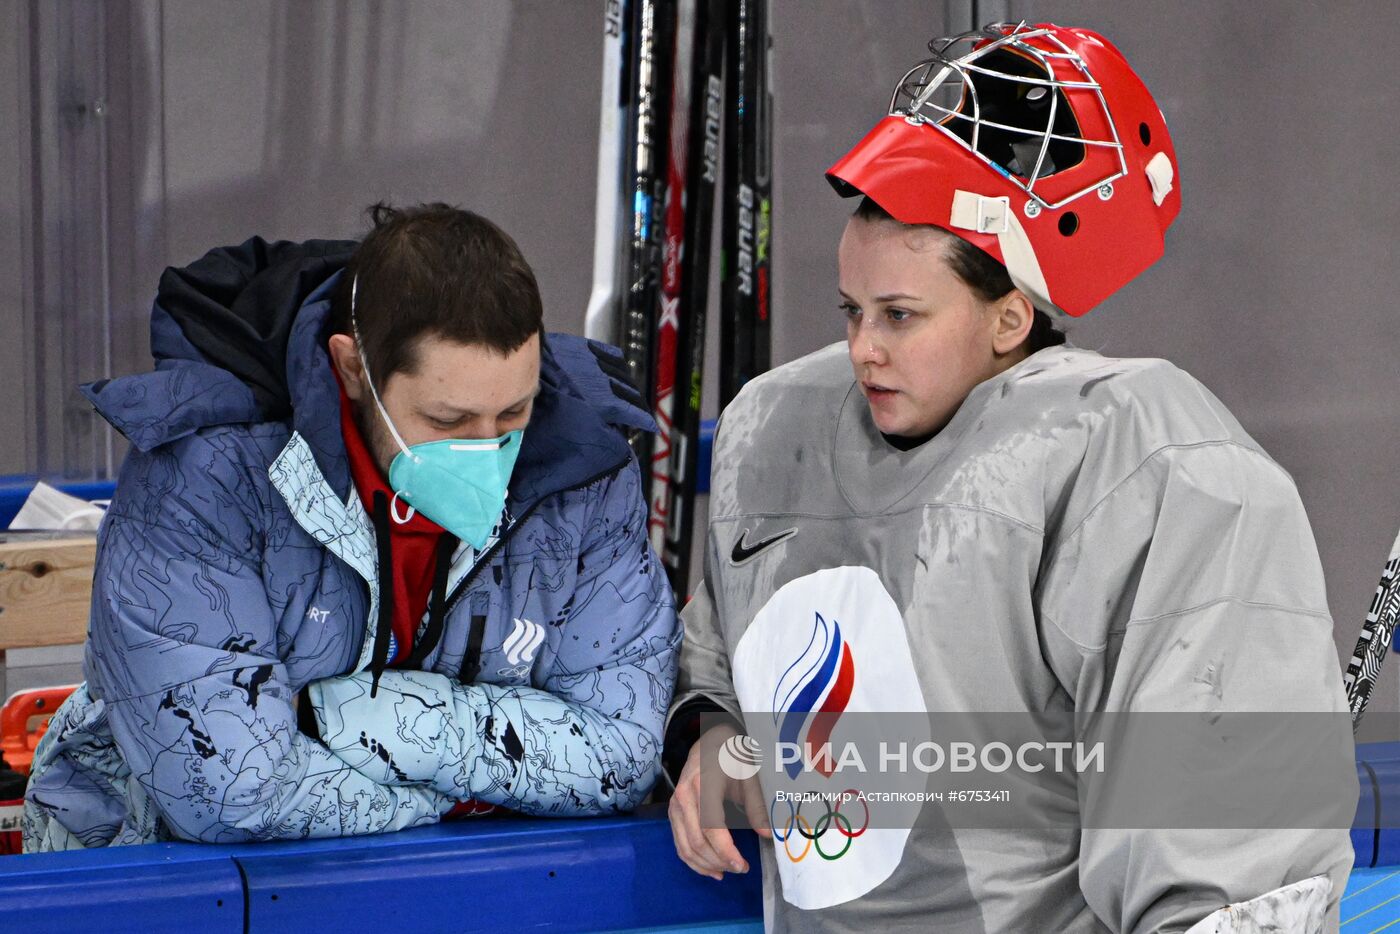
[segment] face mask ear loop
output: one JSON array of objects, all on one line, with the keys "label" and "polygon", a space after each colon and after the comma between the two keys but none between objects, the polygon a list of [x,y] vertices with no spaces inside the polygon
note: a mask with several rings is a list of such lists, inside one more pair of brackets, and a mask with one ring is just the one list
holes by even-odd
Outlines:
[{"label": "face mask ear loop", "polygon": [[396,524],[403,525],[410,521],[414,516],[416,511],[412,504],[407,505],[408,512],[401,519],[398,513],[396,506],[401,497],[400,493],[396,491],[393,496],[389,504],[389,513],[391,518]]},{"label": "face mask ear loop", "polygon": [[350,312],[352,331],[361,360],[366,382],[381,417],[401,451],[410,457],[414,456],[411,452],[387,414],[379,397],[370,374],[367,357],[358,331],[356,313],[356,306],[358,274],[352,281],[351,308]]}]

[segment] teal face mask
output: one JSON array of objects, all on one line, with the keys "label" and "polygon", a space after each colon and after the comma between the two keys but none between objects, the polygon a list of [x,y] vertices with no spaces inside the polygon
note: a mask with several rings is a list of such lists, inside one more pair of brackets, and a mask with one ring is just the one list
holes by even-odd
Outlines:
[{"label": "teal face mask", "polygon": [[389,486],[410,506],[479,551],[483,549],[503,513],[509,482],[523,437],[523,430],[516,430],[492,440],[445,440],[405,446],[380,406],[380,411],[401,449],[389,466]]},{"label": "teal face mask", "polygon": [[[380,415],[400,450],[390,465],[388,480],[396,499],[402,498],[412,509],[401,521],[391,503],[390,513],[398,521],[407,522],[415,510],[478,550],[482,550],[503,514],[509,483],[523,440],[524,429],[512,431],[498,438],[484,440],[450,439],[407,446],[384,409],[371,378],[356,328],[355,338],[365,372],[365,379]],[[353,328],[354,286],[352,282],[352,324]]]}]

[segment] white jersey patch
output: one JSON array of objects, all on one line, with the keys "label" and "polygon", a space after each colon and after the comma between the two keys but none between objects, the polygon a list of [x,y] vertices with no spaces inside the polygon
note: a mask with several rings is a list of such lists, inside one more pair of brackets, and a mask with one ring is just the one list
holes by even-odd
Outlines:
[{"label": "white jersey patch", "polygon": [[[734,649],[733,673],[737,696],[743,711],[781,719],[780,733],[817,746],[828,736],[836,746],[843,715],[855,713],[922,712],[926,709],[899,609],[875,572],[864,566],[821,570],[786,583],[763,606]],[[839,852],[838,858],[811,852],[819,844],[794,831],[798,824],[786,803],[774,803],[773,789],[765,788],[774,825],[774,846],[785,900],[799,908],[811,910],[831,907],[864,896],[891,876],[901,860],[910,831],[907,827],[872,828],[852,838],[832,821],[818,822],[832,830],[822,853]]]}]

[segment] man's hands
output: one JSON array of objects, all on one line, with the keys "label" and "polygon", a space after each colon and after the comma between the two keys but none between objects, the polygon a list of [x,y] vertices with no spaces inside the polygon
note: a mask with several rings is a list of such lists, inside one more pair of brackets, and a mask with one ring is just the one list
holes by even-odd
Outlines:
[{"label": "man's hands", "polygon": [[[678,855],[693,871],[717,880],[722,879],[724,871],[745,873],[750,868],[739,852],[728,829],[719,825],[725,800],[731,801],[743,807],[749,822],[761,836],[772,838],[761,786],[757,778],[741,781],[728,778],[717,767],[717,752],[724,741],[738,734],[733,726],[725,724],[711,728],[692,746],[669,806],[669,818]],[[705,781],[701,781],[701,762],[707,762]]]},{"label": "man's hands", "polygon": [[385,671],[381,676],[377,697],[371,698],[372,676],[367,672],[322,679],[309,685],[309,698],[314,707],[323,744],[347,765],[381,785],[425,787],[459,800],[466,794],[463,757],[472,748],[453,721],[450,685],[443,676],[425,672]]}]

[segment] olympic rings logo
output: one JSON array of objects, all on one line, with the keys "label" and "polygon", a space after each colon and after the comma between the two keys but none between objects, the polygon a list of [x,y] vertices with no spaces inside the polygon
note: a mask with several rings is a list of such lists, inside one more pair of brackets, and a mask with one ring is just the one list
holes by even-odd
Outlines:
[{"label": "olympic rings logo", "polygon": [[[769,805],[769,819],[775,841],[782,844],[783,850],[792,863],[802,862],[813,850],[824,860],[837,860],[849,851],[854,840],[864,834],[869,827],[870,811],[868,802],[854,789],[845,789],[840,795],[834,807],[828,799],[820,799],[826,810],[813,825],[802,813],[803,806],[812,802],[807,799],[796,802],[786,799],[790,812],[783,831],[779,831],[773,807],[779,802],[776,798]],[[841,812],[842,805],[851,800],[859,801],[865,811],[860,827],[856,830],[849,815]],[[829,853],[821,842],[832,829],[844,840],[844,844]],[[799,853],[793,853],[793,837],[798,837],[805,841]]]}]

